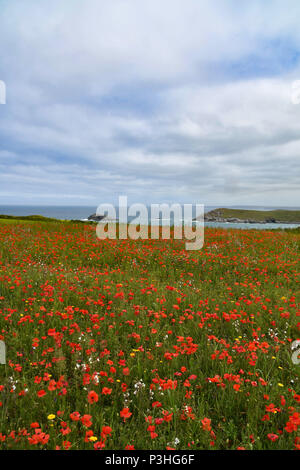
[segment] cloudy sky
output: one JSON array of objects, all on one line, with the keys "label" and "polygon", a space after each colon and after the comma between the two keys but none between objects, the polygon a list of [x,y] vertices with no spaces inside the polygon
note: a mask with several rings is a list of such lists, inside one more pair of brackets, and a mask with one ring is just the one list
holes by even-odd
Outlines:
[{"label": "cloudy sky", "polygon": [[300,79],[300,0],[37,0],[0,0],[0,79],[7,84],[7,104],[0,106],[0,204],[98,205],[103,202],[116,202],[119,195],[128,195],[130,202],[196,202],[211,205],[300,205],[300,107],[291,100],[293,82]]}]

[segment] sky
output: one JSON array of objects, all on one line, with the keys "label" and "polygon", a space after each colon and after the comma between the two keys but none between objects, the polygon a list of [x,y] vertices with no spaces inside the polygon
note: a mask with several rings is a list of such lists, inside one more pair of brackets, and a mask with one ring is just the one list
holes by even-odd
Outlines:
[{"label": "sky", "polygon": [[220,206],[229,205],[300,206],[300,104],[295,103],[293,85],[300,77],[300,1],[293,0],[146,0],[0,0],[0,78],[6,85],[6,104],[0,104],[0,204],[57,205],[95,205],[117,202],[119,195],[127,195],[130,203],[195,203]]}]

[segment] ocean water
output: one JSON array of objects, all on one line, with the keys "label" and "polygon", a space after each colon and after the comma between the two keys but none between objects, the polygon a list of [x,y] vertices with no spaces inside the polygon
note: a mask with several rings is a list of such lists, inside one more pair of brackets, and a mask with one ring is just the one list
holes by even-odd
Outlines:
[{"label": "ocean water", "polygon": [[8,205],[0,205],[0,214],[3,215],[26,216],[31,215],[41,215],[45,217],[61,219],[62,220],[79,220],[87,218],[90,215],[96,212],[97,207],[91,206],[46,206]]},{"label": "ocean water", "polygon": [[269,230],[274,229],[295,228],[300,227],[300,224],[281,224],[275,223],[277,224],[271,223],[258,224],[252,223],[232,223],[210,222],[205,222],[205,227],[218,227],[228,229],[246,229],[244,230],[254,229]]},{"label": "ocean water", "polygon": [[[44,206],[0,205],[0,215],[7,215],[23,216],[30,215],[39,215],[65,220],[86,220],[90,215],[96,213],[97,207],[93,206]],[[265,229],[288,228],[293,228],[300,225],[292,224],[274,224],[270,223],[266,224],[228,223],[210,222],[206,222],[204,226],[213,227],[247,229]],[[228,206],[224,205],[223,207],[238,209],[261,210],[274,210],[279,208],[275,206]],[[204,212],[208,212],[221,206],[204,206]],[[280,209],[293,210],[300,210],[300,207],[280,207]],[[142,221],[142,224],[148,224],[150,220],[150,210],[148,210],[149,214],[149,218]],[[182,223],[171,217],[171,224]],[[170,220],[160,220],[159,224],[168,224]],[[118,210],[116,207],[116,214],[118,214]],[[129,217],[129,222],[133,219]]]}]

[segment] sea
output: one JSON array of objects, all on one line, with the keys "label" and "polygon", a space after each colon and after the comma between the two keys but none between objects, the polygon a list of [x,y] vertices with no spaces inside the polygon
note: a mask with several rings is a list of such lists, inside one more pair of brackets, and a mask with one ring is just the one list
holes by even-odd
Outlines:
[{"label": "sea", "polygon": [[[93,206],[63,206],[23,205],[0,205],[0,215],[28,216],[29,215],[41,215],[45,217],[56,218],[62,220],[77,220],[86,221],[90,215],[96,213],[97,207]],[[291,228],[295,228],[300,226],[300,224],[281,224],[267,223],[263,224],[235,223],[209,222],[205,222],[205,227],[214,227],[244,229],[266,229]],[[259,210],[263,211],[280,209],[289,210],[300,210],[300,207],[256,206],[238,205],[234,206],[224,205],[221,207],[236,209]],[[171,222],[169,219],[164,219],[159,221],[160,224],[168,224],[175,225],[183,221],[171,218]],[[208,205],[203,207],[205,213],[218,208],[219,206],[210,206]],[[150,220],[150,207],[148,211],[149,215],[148,220],[142,220],[141,224],[148,224]],[[128,219],[129,223],[133,219],[129,217]],[[116,208],[116,214],[118,214],[118,208]]]}]

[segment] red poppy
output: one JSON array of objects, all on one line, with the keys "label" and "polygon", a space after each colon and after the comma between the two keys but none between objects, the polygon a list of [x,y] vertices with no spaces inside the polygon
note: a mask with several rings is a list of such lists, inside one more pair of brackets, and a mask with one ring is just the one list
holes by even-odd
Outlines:
[{"label": "red poppy", "polygon": [[112,429],[110,426],[103,426],[101,432],[101,437],[104,439],[106,439],[106,437],[111,435]]},{"label": "red poppy", "polygon": [[70,414],[70,416],[71,420],[74,421],[79,421],[80,419],[80,413],[76,411]]},{"label": "red poppy", "polygon": [[87,399],[90,404],[98,402],[99,396],[98,398],[98,394],[94,391],[90,391],[88,394],[88,398]]},{"label": "red poppy", "polygon": [[86,414],[82,416],[81,419],[82,424],[87,427],[90,427],[92,424],[91,417],[92,419],[91,415]]},{"label": "red poppy", "polygon": [[207,418],[203,418],[205,419],[201,420],[203,430],[207,431],[211,431],[211,420]]},{"label": "red poppy", "polygon": [[124,420],[130,418],[130,417],[132,414],[129,410],[129,408],[123,408],[123,409],[120,413],[120,415]]}]

